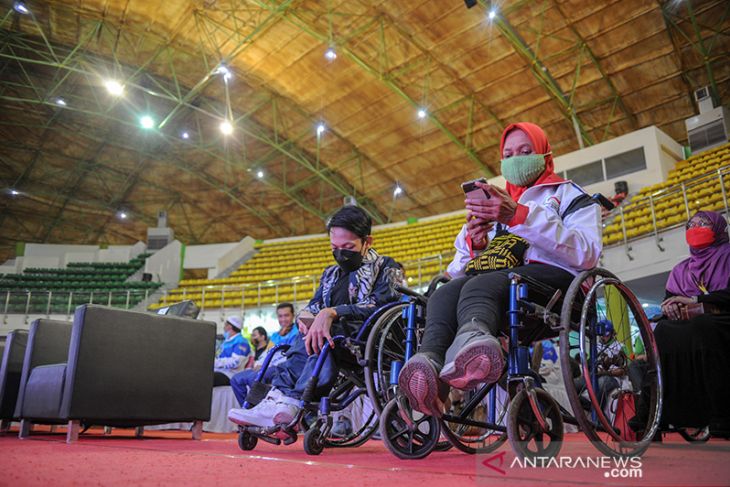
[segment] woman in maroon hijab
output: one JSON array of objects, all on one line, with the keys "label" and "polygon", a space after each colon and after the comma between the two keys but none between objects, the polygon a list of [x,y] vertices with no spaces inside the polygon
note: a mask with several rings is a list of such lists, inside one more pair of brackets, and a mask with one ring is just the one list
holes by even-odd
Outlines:
[{"label": "woman in maroon hijab", "polygon": [[655,332],[664,382],[664,403],[662,423],[685,427],[703,427],[709,425],[712,434],[718,436],[730,436],[730,246],[725,218],[717,212],[700,211],[691,218],[687,225],[686,238],[690,248],[690,257],[679,263],[671,272],[666,288],[666,298],[662,305],[664,320],[658,322]]}]

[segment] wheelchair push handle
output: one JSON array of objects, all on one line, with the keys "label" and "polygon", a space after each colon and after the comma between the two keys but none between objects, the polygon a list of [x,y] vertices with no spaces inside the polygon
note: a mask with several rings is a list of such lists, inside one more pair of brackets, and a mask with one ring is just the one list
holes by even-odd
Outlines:
[{"label": "wheelchair push handle", "polygon": [[592,199],[599,203],[602,207],[609,211],[613,210],[616,206],[614,203],[601,193],[597,193],[592,196]]},{"label": "wheelchair push handle", "polygon": [[425,291],[424,297],[428,298],[434,293],[437,288],[439,284],[446,283],[450,281],[450,279],[447,275],[443,274],[439,274],[433,278],[430,282],[426,292]]},{"label": "wheelchair push handle", "polygon": [[414,298],[423,304],[426,304],[427,298],[423,295],[415,291],[405,287],[400,286],[396,286],[395,290],[400,293]]}]

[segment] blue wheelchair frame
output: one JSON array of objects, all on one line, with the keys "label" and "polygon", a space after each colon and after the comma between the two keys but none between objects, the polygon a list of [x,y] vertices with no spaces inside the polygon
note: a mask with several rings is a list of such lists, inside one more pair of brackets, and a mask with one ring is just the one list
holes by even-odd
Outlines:
[{"label": "blue wheelchair frame", "polygon": [[[333,350],[329,342],[325,342],[318,356],[311,376],[308,381],[299,404],[300,408],[299,412],[289,424],[270,427],[248,426],[239,426],[239,432],[245,432],[270,443],[287,445],[297,441],[297,428],[307,412],[317,412],[318,420],[322,422],[320,433],[320,440],[324,442],[332,428],[331,413],[343,410],[359,397],[368,393],[366,387],[350,386],[340,390],[336,387],[329,395],[317,400],[313,399],[325,361]],[[385,305],[379,308],[363,322],[354,338],[343,335],[337,335],[331,338],[336,345],[345,346],[352,354],[360,367],[365,366],[360,351],[365,347],[367,340],[367,332],[382,314],[401,303],[396,301]],[[262,383],[264,376],[276,354],[288,350],[290,345],[280,345],[272,348],[265,358],[261,368],[256,376],[255,383]],[[247,401],[242,406],[247,409],[254,406]],[[366,423],[360,432],[368,428]],[[355,446],[344,444],[340,446]]]}]

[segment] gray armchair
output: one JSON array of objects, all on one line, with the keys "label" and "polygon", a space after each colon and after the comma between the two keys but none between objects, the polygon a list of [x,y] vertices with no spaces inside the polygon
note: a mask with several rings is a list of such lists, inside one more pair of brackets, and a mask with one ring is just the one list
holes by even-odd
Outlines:
[{"label": "gray armchair", "polygon": [[31,423],[68,423],[67,442],[77,440],[80,424],[131,427],[174,422],[194,422],[193,437],[199,438],[203,420],[209,420],[213,380],[213,361],[215,342],[215,323],[173,316],[163,316],[92,305],[82,305],[76,311],[66,355],[55,364],[39,365],[33,362],[35,341],[42,336],[43,319],[33,324],[39,327],[35,334],[31,331],[21,379],[21,392],[16,413],[21,419],[21,438],[29,435]]},{"label": "gray armchair", "polygon": [[19,387],[23,361],[28,339],[28,331],[24,330],[13,330],[7,335],[5,343],[0,355],[0,432],[5,433],[9,428],[11,423],[16,417],[14,413],[18,397]]}]

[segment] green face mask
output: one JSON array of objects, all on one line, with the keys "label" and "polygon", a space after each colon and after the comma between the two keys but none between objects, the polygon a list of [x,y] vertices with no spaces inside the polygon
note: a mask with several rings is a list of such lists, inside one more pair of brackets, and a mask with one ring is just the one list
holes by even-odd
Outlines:
[{"label": "green face mask", "polygon": [[545,171],[545,155],[541,154],[530,154],[528,155],[520,155],[514,156],[501,160],[501,171],[506,180],[512,184],[522,187],[526,187],[535,181]]}]

